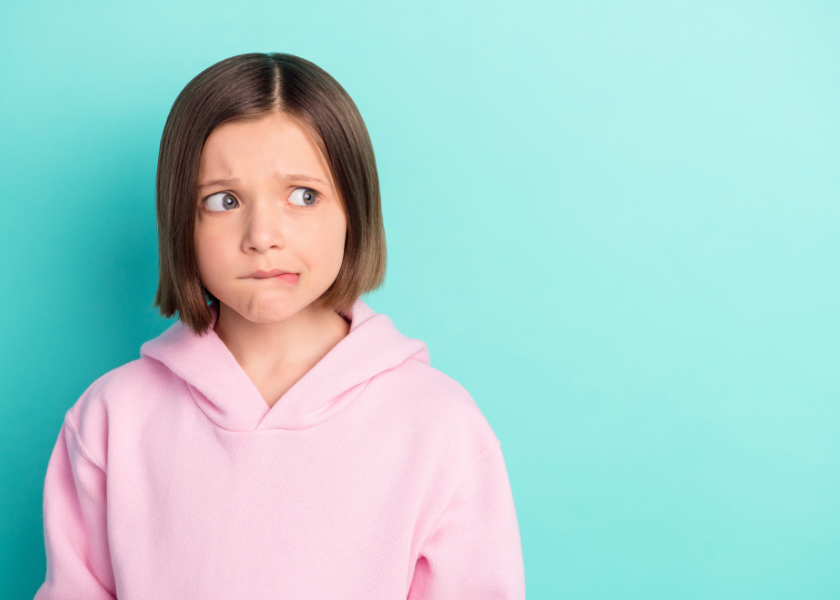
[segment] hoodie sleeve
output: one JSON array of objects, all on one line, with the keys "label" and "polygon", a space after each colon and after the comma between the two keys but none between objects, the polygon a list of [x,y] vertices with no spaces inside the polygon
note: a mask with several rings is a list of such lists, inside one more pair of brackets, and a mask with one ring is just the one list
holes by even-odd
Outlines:
[{"label": "hoodie sleeve", "polygon": [[521,600],[525,598],[525,580],[519,528],[511,489],[501,448],[497,447],[475,464],[436,522],[421,547],[407,600],[440,600],[456,598],[460,600]]},{"label": "hoodie sleeve", "polygon": [[43,512],[46,555],[46,579],[37,592],[34,600],[50,600],[83,598],[91,600],[114,600],[116,596],[107,537],[106,518],[106,471],[91,459],[82,448],[77,434],[66,418],[49,461],[45,480]]}]

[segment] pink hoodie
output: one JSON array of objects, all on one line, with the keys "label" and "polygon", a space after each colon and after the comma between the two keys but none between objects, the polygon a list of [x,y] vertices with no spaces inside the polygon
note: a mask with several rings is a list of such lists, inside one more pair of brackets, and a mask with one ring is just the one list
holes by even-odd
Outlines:
[{"label": "pink hoodie", "polygon": [[344,599],[524,599],[524,568],[514,502],[499,441],[470,395],[458,383],[431,367],[425,343],[403,336],[388,318],[358,300],[352,309],[350,333],[270,408],[213,329],[199,337],[179,322],[141,347],[141,358],[113,370],[94,382],[67,412],[45,476],[44,515],[47,573],[35,600],[60,599],[181,600]]}]

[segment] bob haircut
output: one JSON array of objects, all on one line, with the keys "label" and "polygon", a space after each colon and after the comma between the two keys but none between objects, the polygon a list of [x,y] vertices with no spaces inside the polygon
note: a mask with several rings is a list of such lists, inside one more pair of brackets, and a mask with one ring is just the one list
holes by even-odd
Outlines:
[{"label": "bob haircut", "polygon": [[365,124],[354,102],[337,81],[315,64],[296,56],[278,53],[248,53],[225,59],[209,67],[190,81],[177,97],[166,121],[161,139],[156,178],[156,202],[158,229],[159,281],[154,304],[166,318],[176,314],[195,334],[205,334],[213,321],[208,302],[217,301],[200,280],[194,244],[199,162],[204,145],[211,132],[222,123],[239,120],[254,120],[280,111],[297,120],[313,137],[329,166],[347,222],[343,261],[336,279],[315,304],[345,315],[359,296],[380,286],[385,276],[386,247],[378,178],[373,149]]}]

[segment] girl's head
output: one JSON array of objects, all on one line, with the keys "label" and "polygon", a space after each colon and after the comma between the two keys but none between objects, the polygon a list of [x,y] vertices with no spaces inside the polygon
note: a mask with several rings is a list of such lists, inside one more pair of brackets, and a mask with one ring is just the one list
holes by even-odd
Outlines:
[{"label": "girl's head", "polygon": [[[195,77],[178,96],[168,117],[161,140],[156,186],[159,239],[159,284],[154,303],[167,318],[175,314],[196,333],[204,333],[213,321],[206,301],[217,299],[252,321],[269,323],[283,320],[312,305],[345,314],[360,295],[379,286],[385,274],[386,251],[377,173],[372,146],[364,123],[352,99],[332,77],[311,62],[286,54],[254,54],[238,55],[215,64]],[[291,273],[269,278],[273,269]]]}]

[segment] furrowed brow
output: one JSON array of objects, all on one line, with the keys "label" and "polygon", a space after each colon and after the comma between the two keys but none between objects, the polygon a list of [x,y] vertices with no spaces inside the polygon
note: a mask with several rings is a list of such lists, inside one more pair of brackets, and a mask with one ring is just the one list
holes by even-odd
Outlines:
[{"label": "furrowed brow", "polygon": [[[317,183],[329,187],[329,184],[320,179],[303,174],[288,174],[281,176],[276,176],[279,181],[307,182]],[[207,181],[197,186],[197,191],[200,192],[205,189],[215,187],[225,187],[234,185],[239,183],[239,179],[220,179]]]}]

